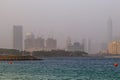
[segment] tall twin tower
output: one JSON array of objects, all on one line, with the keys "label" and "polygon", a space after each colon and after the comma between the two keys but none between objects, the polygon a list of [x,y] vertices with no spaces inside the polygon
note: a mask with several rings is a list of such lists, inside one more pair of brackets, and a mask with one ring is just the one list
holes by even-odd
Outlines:
[{"label": "tall twin tower", "polygon": [[113,35],[112,22],[112,18],[110,17],[109,16],[107,24],[108,30],[108,36],[107,40],[108,38],[107,42],[110,43],[113,39]]}]

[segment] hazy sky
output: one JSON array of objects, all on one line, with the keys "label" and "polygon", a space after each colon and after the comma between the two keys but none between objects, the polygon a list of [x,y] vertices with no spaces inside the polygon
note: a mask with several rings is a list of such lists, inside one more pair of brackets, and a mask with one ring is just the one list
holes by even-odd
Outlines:
[{"label": "hazy sky", "polygon": [[12,31],[13,25],[23,25],[24,30],[24,34],[28,32],[33,32],[37,35],[41,35],[45,38],[47,38],[49,36],[53,36],[57,39],[59,39],[58,43],[62,43],[64,44],[67,37],[69,36],[71,37],[73,41],[79,41],[84,38],[89,38],[93,41],[91,42],[105,42],[107,37],[107,23],[106,25],[109,16],[111,16],[113,23],[114,35],[119,36],[120,36],[120,0],[0,0],[0,47],[12,48]]}]

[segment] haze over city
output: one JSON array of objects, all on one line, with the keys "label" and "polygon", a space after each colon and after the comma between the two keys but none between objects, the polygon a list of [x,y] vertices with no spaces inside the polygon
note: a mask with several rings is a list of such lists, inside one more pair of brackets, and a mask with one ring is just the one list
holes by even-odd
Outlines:
[{"label": "haze over city", "polygon": [[116,37],[120,37],[119,27],[120,25],[120,15],[119,5],[120,1],[119,0],[113,1],[115,0],[1,0],[0,3],[0,40],[0,48],[12,48],[12,41],[13,35],[12,37],[13,31],[13,25],[22,25],[24,29],[24,37],[27,32],[32,32],[37,36],[41,36],[45,38],[49,37],[53,37],[57,39],[58,41],[58,46],[61,46],[59,47],[64,48],[67,37],[71,37],[72,41],[80,41],[85,38],[89,39],[94,43],[92,44],[96,44],[95,46],[99,46],[97,44],[107,42],[107,35],[108,31],[107,24],[108,18],[111,17],[112,18],[113,30],[113,36]]}]

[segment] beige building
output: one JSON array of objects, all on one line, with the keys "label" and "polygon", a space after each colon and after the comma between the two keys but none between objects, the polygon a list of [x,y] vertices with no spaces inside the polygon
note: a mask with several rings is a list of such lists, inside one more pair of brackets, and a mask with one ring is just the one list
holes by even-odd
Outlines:
[{"label": "beige building", "polygon": [[44,50],[44,39],[40,37],[35,38],[34,34],[30,33],[26,35],[26,38],[24,42],[25,46],[25,50],[31,52],[36,51],[40,51]]},{"label": "beige building", "polygon": [[111,42],[108,46],[108,50],[110,54],[120,54],[120,41],[115,41]]}]

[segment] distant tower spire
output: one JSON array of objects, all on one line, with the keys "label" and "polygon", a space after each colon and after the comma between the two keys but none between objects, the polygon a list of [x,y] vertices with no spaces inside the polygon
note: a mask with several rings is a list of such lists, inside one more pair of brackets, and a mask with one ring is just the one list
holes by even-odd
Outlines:
[{"label": "distant tower spire", "polygon": [[108,28],[108,43],[112,41],[112,36],[113,38],[112,33],[113,33],[112,30],[112,18],[110,17],[109,16],[107,24]]}]

